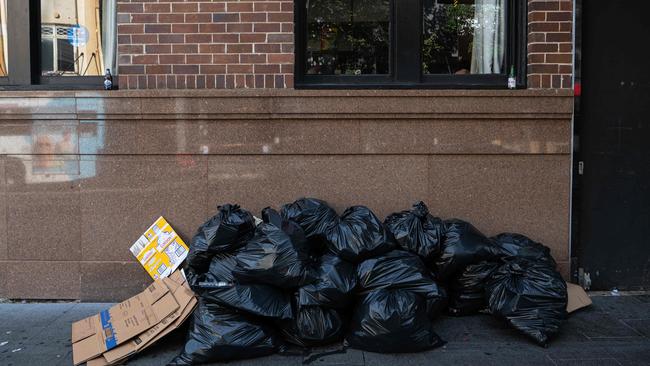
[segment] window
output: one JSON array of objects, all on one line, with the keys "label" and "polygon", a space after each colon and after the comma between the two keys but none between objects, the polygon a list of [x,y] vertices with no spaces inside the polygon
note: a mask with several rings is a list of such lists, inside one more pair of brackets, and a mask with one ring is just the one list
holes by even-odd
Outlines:
[{"label": "window", "polygon": [[0,51],[0,78],[2,74],[2,68],[6,63],[13,67],[6,72],[8,79],[0,84],[21,87],[38,87],[43,84],[47,88],[53,87],[68,88],[102,88],[104,75],[107,69],[116,75],[116,49],[117,45],[116,18],[116,0],[0,0],[0,19],[4,19],[4,13],[9,21],[6,33],[3,20],[2,34],[0,45],[6,44],[11,51],[8,60],[5,52]]},{"label": "window", "polygon": [[296,87],[429,88],[506,88],[508,75],[514,68],[519,86],[525,85],[526,15],[525,2],[508,0],[298,0],[296,12]]}]

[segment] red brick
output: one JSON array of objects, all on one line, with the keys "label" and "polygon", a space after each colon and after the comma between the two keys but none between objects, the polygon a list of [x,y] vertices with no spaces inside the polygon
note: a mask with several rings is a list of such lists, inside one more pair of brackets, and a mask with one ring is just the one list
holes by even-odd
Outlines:
[{"label": "red brick", "polygon": [[194,33],[198,32],[198,24],[172,24],[172,32],[175,33]]},{"label": "red brick", "polygon": [[167,24],[145,24],[145,33],[171,33],[171,25]]},{"label": "red brick", "polygon": [[253,31],[256,32],[280,32],[281,30],[281,24],[279,23],[254,23],[253,27]]},{"label": "red brick", "polygon": [[268,13],[267,18],[269,22],[293,22],[294,18],[293,14],[291,13]]},{"label": "red brick", "polygon": [[144,33],[144,25],[142,24],[118,24],[118,33],[121,34],[139,34]]},{"label": "red brick", "polygon": [[144,12],[147,13],[167,13],[171,12],[171,4],[169,3],[146,3],[148,4],[144,4]]},{"label": "red brick", "polygon": [[551,64],[571,64],[573,61],[573,55],[571,54],[546,54],[546,58],[545,62]]},{"label": "red brick", "polygon": [[291,34],[282,33],[280,34],[269,34],[267,37],[269,43],[293,42],[293,35]]},{"label": "red brick", "polygon": [[211,61],[215,64],[228,64],[235,63],[239,62],[239,58],[240,56],[236,54],[214,54],[213,57],[213,61]]},{"label": "red brick", "polygon": [[216,13],[212,15],[212,22],[221,22],[225,23],[230,22],[239,22],[240,18],[238,13]]},{"label": "red brick", "polygon": [[550,74],[559,72],[558,71],[558,65],[548,64],[530,64],[532,65],[528,65],[528,72],[534,74],[539,74],[546,73]]},{"label": "red brick", "polygon": [[253,45],[251,44],[228,44],[226,49],[227,53],[251,53],[253,49]]},{"label": "red brick", "polygon": [[142,3],[121,3],[121,2],[117,4],[117,12],[120,13],[141,13],[144,11],[144,7]]},{"label": "red brick", "polygon": [[185,38],[183,34],[161,34],[158,36],[160,44],[161,43],[183,43],[185,42]]},{"label": "red brick", "polygon": [[573,13],[569,11],[564,11],[560,12],[550,12],[546,13],[547,21],[572,21],[573,19]]},{"label": "red brick", "polygon": [[253,27],[252,23],[229,23],[227,24],[226,25],[226,31],[229,32],[240,32],[238,33],[245,32],[252,32],[253,28]]},{"label": "red brick", "polygon": [[199,47],[199,53],[224,53],[225,51],[225,45],[223,44],[200,44]]},{"label": "red brick", "polygon": [[225,11],[225,3],[221,2],[215,2],[209,3],[201,2],[203,3],[199,3],[199,11],[203,13],[204,12],[208,13],[215,12],[221,12]]},{"label": "red brick", "polygon": [[232,64],[226,65],[227,67],[227,73],[231,74],[244,73],[252,73],[253,71],[253,65]]},{"label": "red brick", "polygon": [[199,72],[199,65],[172,65],[172,69],[174,74],[198,74]]},{"label": "red brick", "polygon": [[181,23],[185,21],[185,15],[183,14],[178,14],[172,13],[166,14],[162,13],[164,14],[158,14],[158,21],[161,23]]},{"label": "red brick", "polygon": [[231,33],[223,33],[219,34],[211,34],[212,42],[219,43],[236,43],[240,42],[240,36],[239,34]]},{"label": "red brick", "polygon": [[145,44],[156,43],[159,41],[158,36],[157,34],[135,34],[131,36],[131,43],[134,44]]},{"label": "red brick", "polygon": [[160,54],[171,53],[171,45],[167,44],[147,44],[149,45],[145,45],[145,53],[150,54]]},{"label": "red brick", "polygon": [[556,44],[535,43],[528,46],[528,52],[530,53],[543,52],[557,52],[558,50],[558,45]]},{"label": "red brick", "polygon": [[172,52],[175,53],[182,53],[187,54],[194,53],[198,53],[198,45],[196,44],[173,44],[172,47]]},{"label": "red brick", "polygon": [[185,37],[185,41],[188,43],[211,43],[214,37],[210,34],[204,33],[200,33],[198,34],[186,34]]},{"label": "red brick", "polygon": [[269,2],[271,1],[265,2],[259,1],[254,4],[254,11],[257,12],[266,12],[273,11],[277,12],[281,10],[281,4],[278,2]]},{"label": "red brick", "polygon": [[252,12],[253,10],[253,3],[251,2],[230,2],[226,3],[226,10],[229,12]]},{"label": "red brick", "polygon": [[268,62],[271,63],[276,63],[280,64],[293,63],[294,61],[294,55],[292,54],[269,54],[268,57]]},{"label": "red brick", "polygon": [[535,22],[529,24],[529,32],[557,32],[561,29],[559,23],[555,22]]},{"label": "red brick", "polygon": [[203,74],[225,74],[226,72],[226,66],[224,65],[200,65],[200,73]]},{"label": "red brick", "polygon": [[133,23],[157,23],[158,21],[158,15],[156,14],[152,14],[146,13],[148,14],[131,14],[130,17],[130,22]]},{"label": "red brick", "polygon": [[267,19],[267,14],[265,13],[240,13],[240,20],[243,22],[265,22]]},{"label": "red brick", "polygon": [[190,55],[186,55],[186,64],[207,64],[212,63],[212,55],[210,54],[192,54]]},{"label": "red brick", "polygon": [[280,71],[280,65],[262,64],[257,64],[255,65],[254,66],[254,73],[257,74],[268,74],[279,73]]},{"label": "red brick", "polygon": [[267,35],[263,33],[243,33],[239,35],[240,41],[240,42],[245,43],[261,43],[266,42],[267,38]]},{"label": "red brick", "polygon": [[172,3],[172,12],[177,13],[187,13],[198,12],[198,3],[186,3],[174,2],[176,3]]},{"label": "red brick", "polygon": [[243,64],[262,64],[267,62],[267,55],[265,54],[241,54],[239,57],[239,62]]},{"label": "red brick", "polygon": [[546,36],[546,41],[549,42],[570,42],[572,41],[572,37],[571,33],[561,33],[557,32],[559,33],[547,33]]},{"label": "red brick", "polygon": [[560,10],[560,1],[542,1],[538,0],[536,1],[529,1],[528,10],[529,11],[535,11],[542,10],[546,11],[553,10]]},{"label": "red brick", "polygon": [[185,22],[188,23],[208,23],[212,21],[212,15],[207,13],[187,13],[189,14],[185,14]]},{"label": "red brick", "polygon": [[154,64],[158,62],[158,55],[136,55],[132,56],[132,64]]},{"label": "red brick", "polygon": [[170,65],[146,65],[145,68],[147,74],[170,74],[172,70]]},{"label": "red brick", "polygon": [[280,53],[281,51],[281,45],[279,44],[256,44],[254,45],[255,53]]},{"label": "red brick", "polygon": [[226,27],[225,24],[215,23],[208,23],[206,24],[199,24],[199,31],[202,33],[222,33],[226,31]]},{"label": "red brick", "polygon": [[186,55],[182,54],[167,54],[163,55],[159,55],[160,63],[161,64],[185,64],[186,62]]}]

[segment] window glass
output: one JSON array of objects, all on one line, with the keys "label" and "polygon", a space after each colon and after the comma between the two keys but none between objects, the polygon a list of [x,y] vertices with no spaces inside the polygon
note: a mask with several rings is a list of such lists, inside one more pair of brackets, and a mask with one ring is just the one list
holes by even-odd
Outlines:
[{"label": "window glass", "polygon": [[306,4],[307,14],[307,43],[306,47],[305,68],[307,74],[332,75],[389,74],[390,16],[390,0],[308,0]]},{"label": "window glass", "polygon": [[43,76],[95,76],[104,75],[106,69],[110,69],[115,74],[115,49],[116,45],[115,0],[41,0],[41,71]]},{"label": "window glass", "polygon": [[505,7],[505,0],[424,0],[422,65],[424,74],[500,74],[505,73],[504,67],[505,51],[505,24],[506,20]]},{"label": "window glass", "polygon": [[0,77],[4,77],[8,75],[8,56],[7,33],[7,0],[0,0]]}]

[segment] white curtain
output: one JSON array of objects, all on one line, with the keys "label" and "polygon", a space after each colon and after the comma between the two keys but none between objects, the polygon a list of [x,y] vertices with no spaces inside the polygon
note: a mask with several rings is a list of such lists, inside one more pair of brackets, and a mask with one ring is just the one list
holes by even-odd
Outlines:
[{"label": "white curtain", "polygon": [[8,72],[7,63],[8,52],[7,35],[7,0],[0,0],[0,76],[7,76]]},{"label": "white curtain", "polygon": [[475,0],[475,26],[473,42],[471,72],[473,74],[495,74],[502,73],[504,67],[503,63],[505,48],[505,7],[504,0]]},{"label": "white curtain", "polygon": [[104,58],[104,69],[110,69],[112,74],[115,75],[118,73],[117,66],[117,5],[117,0],[102,0],[102,51]]}]

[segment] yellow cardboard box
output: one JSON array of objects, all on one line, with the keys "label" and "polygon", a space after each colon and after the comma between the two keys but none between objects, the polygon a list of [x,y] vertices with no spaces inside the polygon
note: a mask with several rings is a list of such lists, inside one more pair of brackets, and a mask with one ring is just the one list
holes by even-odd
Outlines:
[{"label": "yellow cardboard box", "polygon": [[186,257],[189,250],[187,246],[165,219],[161,215],[131,247],[130,250],[154,280],[167,277],[178,268],[181,263]]}]

